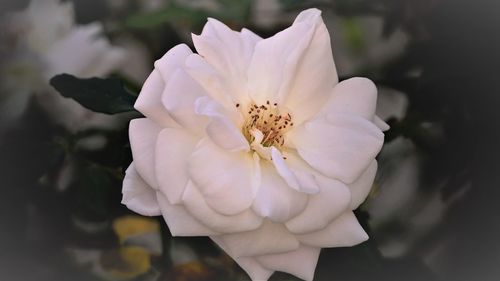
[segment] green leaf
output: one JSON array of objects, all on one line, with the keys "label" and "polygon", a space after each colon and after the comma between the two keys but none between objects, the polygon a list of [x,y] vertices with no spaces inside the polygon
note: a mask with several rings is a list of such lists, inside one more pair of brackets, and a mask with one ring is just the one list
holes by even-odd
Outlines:
[{"label": "green leaf", "polygon": [[72,98],[83,106],[93,111],[108,114],[113,114],[133,111],[135,110],[133,106],[137,97],[137,95],[127,90],[121,80],[113,78],[106,79],[98,78],[92,78],[84,79],[78,78],[69,74],[61,74],[55,76],[50,80],[50,84],[64,97]]}]

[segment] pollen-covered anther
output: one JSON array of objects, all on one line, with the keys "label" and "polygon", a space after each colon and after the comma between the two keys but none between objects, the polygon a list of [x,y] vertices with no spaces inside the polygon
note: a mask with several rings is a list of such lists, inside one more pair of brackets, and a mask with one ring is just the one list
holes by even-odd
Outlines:
[{"label": "pollen-covered anther", "polygon": [[245,116],[245,122],[242,129],[244,135],[251,144],[255,138],[251,132],[256,129],[263,133],[263,138],[260,144],[264,147],[269,147],[274,146],[278,148],[284,145],[284,134],[293,126],[292,117],[289,113],[280,111],[278,104],[267,101],[264,105],[250,104],[247,110],[243,112]]}]

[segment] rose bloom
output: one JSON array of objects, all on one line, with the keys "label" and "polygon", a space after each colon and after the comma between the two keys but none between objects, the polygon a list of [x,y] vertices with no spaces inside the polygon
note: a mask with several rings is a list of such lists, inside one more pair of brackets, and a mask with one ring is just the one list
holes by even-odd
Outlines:
[{"label": "rose bloom", "polygon": [[173,236],[208,236],[233,258],[254,280],[267,280],[274,271],[284,271],[306,280],[312,280],[321,248],[353,246],[369,238],[352,212],[363,202],[370,190],[377,168],[376,156],[383,144],[383,132],[388,126],[375,115],[377,91],[375,85],[367,78],[352,78],[339,83],[332,55],[329,35],[318,9],[309,9],[299,14],[292,26],[265,40],[245,28],[237,33],[215,19],[209,19],[200,35],[192,35],[198,55],[183,44],[174,47],[155,63],[155,68],[144,84],[135,106],[146,118],[131,120],[129,134],[134,161],[127,170],[123,185],[123,202],[133,211],[147,216],[163,215]]}]

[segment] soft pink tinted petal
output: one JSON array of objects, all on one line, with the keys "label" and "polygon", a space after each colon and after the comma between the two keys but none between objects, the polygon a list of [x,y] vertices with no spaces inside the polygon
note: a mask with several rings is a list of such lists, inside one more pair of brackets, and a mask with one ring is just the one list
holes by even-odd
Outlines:
[{"label": "soft pink tinted petal", "polygon": [[248,256],[252,256],[278,253],[285,252],[297,249],[299,246],[298,240],[285,228],[283,224],[278,224],[265,220],[259,228],[252,231],[221,235],[220,237],[226,246],[230,254],[235,257]]},{"label": "soft pink tinted petal", "polygon": [[209,19],[200,35],[192,35],[193,42],[199,54],[201,55],[225,77],[227,77],[228,84],[232,91],[232,94],[236,101],[241,101],[246,100],[246,89],[240,86],[247,84],[246,71],[253,52],[253,40],[248,40],[248,34],[243,35],[240,33],[232,30],[222,23],[214,19]]},{"label": "soft pink tinted petal", "polygon": [[253,56],[248,69],[248,78],[249,94],[253,101],[259,104],[264,104],[268,101],[281,103],[280,99],[288,89],[289,80],[293,78],[293,72],[304,50],[307,46],[314,31],[312,27],[306,23],[297,23],[271,37],[260,41],[256,44]]},{"label": "soft pink tinted petal", "polygon": [[195,103],[195,112],[200,115],[208,117],[210,120],[208,125],[206,128],[206,132],[213,142],[225,150],[234,151],[242,150],[249,151],[249,146],[248,142],[237,125],[243,123],[241,116],[234,111],[229,111],[225,109],[218,103],[208,97],[199,97]]},{"label": "soft pink tinted petal", "polygon": [[370,192],[374,181],[377,170],[377,161],[373,160],[372,162],[359,178],[354,182],[348,185],[350,189],[351,193],[351,209],[353,210],[357,208],[362,203],[363,203],[366,198]]},{"label": "soft pink tinted petal", "polygon": [[384,132],[390,129],[390,126],[383,120],[379,117],[375,115],[373,121],[373,122],[376,126],[380,128],[380,130],[384,131]]},{"label": "soft pink tinted petal", "polygon": [[309,246],[322,248],[327,247],[348,247],[356,245],[367,240],[368,236],[357,220],[352,211],[348,211],[343,214],[330,223],[328,226],[321,230],[303,235],[298,235],[298,239],[304,244]]},{"label": "soft pink tinted petal", "polygon": [[339,181],[322,176],[317,176],[316,179],[320,187],[320,192],[313,195],[309,195],[309,200],[307,206],[304,211],[297,216],[286,222],[286,227],[292,232],[300,234],[322,229],[330,223],[334,219],[346,210],[347,210],[351,201],[351,195],[347,186]]},{"label": "soft pink tinted petal", "polygon": [[205,95],[206,94],[203,88],[182,69],[179,68],[171,74],[171,78],[167,84],[162,95],[162,100],[163,104],[174,120],[184,128],[198,135],[202,135],[208,122],[206,118],[195,113],[195,103],[196,99]]},{"label": "soft pink tinted petal", "polygon": [[188,170],[188,165],[187,160],[196,146],[197,140],[193,135],[183,129],[165,128],[160,133],[156,142],[155,163],[156,161],[155,170],[159,189],[168,199],[170,203],[175,204],[180,203],[184,189],[189,179]]},{"label": "soft pink tinted petal", "polygon": [[159,125],[163,127],[178,127],[177,123],[173,120],[167,111],[164,107],[161,102],[161,95],[165,87],[165,84],[158,70],[153,70],[149,76],[146,80],[136,101],[134,107],[148,118],[152,120]]},{"label": "soft pink tinted petal", "polygon": [[285,104],[291,111],[295,123],[299,124],[308,119],[317,113],[327,100],[333,88],[338,82],[337,72],[335,66],[333,58],[330,37],[327,29],[321,17],[321,12],[317,9],[309,9],[301,13],[296,19],[294,24],[301,23],[305,23],[313,28],[314,32],[307,46],[297,64],[293,73],[293,78],[291,78],[288,93],[285,93]]},{"label": "soft pink tinted petal", "polygon": [[252,206],[252,208],[259,216],[268,218],[274,222],[284,222],[297,215],[304,210],[307,203],[307,195],[290,188],[283,179],[279,176],[271,165],[264,160],[261,165],[262,182]]},{"label": "soft pink tinted petal", "polygon": [[188,170],[191,179],[201,192],[207,204],[216,211],[225,215],[234,215],[239,213],[250,207],[252,203],[254,186],[259,184],[254,176],[254,161],[252,155],[246,152],[231,152],[223,150],[217,146],[206,137],[198,145],[189,160]]},{"label": "soft pink tinted petal", "polygon": [[179,44],[171,49],[161,58],[155,62],[155,68],[146,81],[135,104],[135,108],[147,117],[152,119],[159,124],[166,127],[173,127],[175,124],[161,102],[161,97],[165,88],[165,86],[169,81],[174,71],[183,66],[186,59],[193,52],[184,44]]},{"label": "soft pink tinted petal", "polygon": [[384,136],[380,129],[370,121],[358,116],[343,114],[330,114],[325,117],[316,119],[306,123],[290,132],[288,136],[291,139],[299,154],[308,164],[328,177],[339,179],[346,183],[351,183],[356,180],[367,167],[375,157],[382,147]]},{"label": "soft pink tinted petal", "polygon": [[167,199],[165,195],[160,192],[157,192],[157,199],[161,209],[161,212],[168,226],[172,236],[201,236],[216,235],[217,233],[204,225],[194,218],[192,215],[188,213],[182,205],[175,205],[170,203]]},{"label": "soft pink tinted petal", "polygon": [[184,204],[187,210],[199,221],[211,229],[221,233],[226,233],[239,232],[253,230],[259,227],[262,222],[262,218],[258,217],[252,210],[246,210],[238,214],[231,216],[224,215],[217,212],[209,206],[207,204],[203,196],[195,185],[190,182],[188,182],[182,198]]},{"label": "soft pink tinted petal", "polygon": [[129,131],[129,136],[132,153],[136,169],[147,184],[156,189],[158,188],[155,172],[155,151],[157,138],[161,130],[161,128],[147,118],[141,118],[137,119],[130,120]]},{"label": "soft pink tinted petal", "polygon": [[369,120],[373,120],[376,108],[377,94],[377,89],[373,82],[367,78],[355,77],[340,82],[334,88],[330,98],[322,109],[322,113],[326,114],[333,113],[340,113],[351,114],[362,117]]},{"label": "soft pink tinted petal", "polygon": [[202,57],[197,54],[192,54],[186,59],[185,66],[186,72],[204,88],[208,95],[227,109],[234,109],[235,104],[237,103],[231,95],[232,92],[228,85],[226,80],[223,75],[222,75]]},{"label": "soft pink tinted petal", "polygon": [[134,163],[132,162],[126,171],[125,177],[123,183],[123,187],[122,191],[123,195],[121,203],[127,206],[131,210],[142,215],[147,216],[155,216],[160,215],[160,208],[156,199],[155,190],[148,186],[140,176],[137,172],[134,166]]},{"label": "soft pink tinted petal", "polygon": [[314,274],[320,252],[320,248],[304,246],[302,245],[296,250],[279,254],[260,256],[255,259],[266,268],[273,270],[286,272],[308,281],[312,281],[314,277]]},{"label": "soft pink tinted petal", "polygon": [[228,247],[225,245],[220,236],[211,236],[210,238],[229,255],[234,259],[243,270],[245,270],[252,280],[257,281],[267,281],[272,274],[274,272],[264,267],[259,263],[252,257],[238,257],[232,256],[229,253]]}]

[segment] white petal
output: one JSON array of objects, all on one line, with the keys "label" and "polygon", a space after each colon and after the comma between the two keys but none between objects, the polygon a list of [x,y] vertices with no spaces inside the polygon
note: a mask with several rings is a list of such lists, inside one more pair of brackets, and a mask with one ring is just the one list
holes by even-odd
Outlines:
[{"label": "white petal", "polygon": [[255,181],[259,178],[254,177],[254,161],[252,155],[246,152],[228,152],[218,147],[207,138],[204,138],[198,145],[189,160],[188,170],[191,179],[201,192],[207,204],[216,211],[225,215],[235,215],[247,209],[251,206],[253,200],[254,186],[261,184]]},{"label": "white petal", "polygon": [[377,170],[377,161],[373,160],[372,162],[359,178],[354,182],[348,185],[350,189],[351,193],[351,209],[353,210],[357,208],[362,203],[363,203],[366,198],[370,192],[371,188],[372,188],[375,177]]},{"label": "white petal", "polygon": [[235,257],[230,255],[227,247],[219,236],[211,236],[210,238],[236,261],[241,268],[247,272],[247,273],[253,281],[267,281],[274,271],[268,269],[264,267],[259,263],[257,262],[255,258],[251,257]]},{"label": "white petal", "polygon": [[272,166],[264,161],[261,165],[262,179],[262,183],[259,189],[256,197],[251,208],[260,216],[269,218],[272,222],[284,222],[297,215],[304,210],[307,203],[308,198],[306,194],[297,191],[289,187],[286,183],[276,172]]},{"label": "white petal", "polygon": [[185,44],[179,44],[170,49],[166,54],[154,63],[155,69],[157,69],[161,75],[166,85],[170,81],[173,74],[176,70],[183,67],[187,58],[192,54],[191,49]]},{"label": "white petal", "polygon": [[128,207],[131,210],[142,215],[147,216],[155,216],[160,215],[160,208],[156,199],[155,190],[150,187],[143,180],[137,172],[134,166],[134,163],[132,162],[126,171],[125,177],[123,183],[123,187],[122,191],[123,195],[122,202],[120,202]]},{"label": "white petal", "polygon": [[267,100],[280,103],[280,93],[286,93],[294,70],[304,50],[307,46],[314,31],[313,27],[306,23],[297,23],[269,38],[260,41],[256,44],[253,56],[248,69],[248,76],[249,94],[256,104],[265,104]]},{"label": "white petal", "polygon": [[227,251],[234,257],[240,257],[244,256],[249,257],[260,255],[273,254],[291,251],[296,249],[300,246],[298,240],[285,228],[283,224],[278,224],[265,220],[259,228],[252,231],[228,234],[221,235],[220,238],[227,247]]},{"label": "white petal", "polygon": [[158,184],[162,193],[166,195],[171,204],[176,204],[180,202],[186,185],[189,179],[188,170],[188,165],[187,161],[196,146],[197,140],[194,136],[182,129],[166,128],[160,132],[157,140],[155,153],[156,157],[155,162],[156,162],[155,169]]},{"label": "white petal", "polygon": [[324,114],[335,113],[342,113],[351,114],[362,117],[369,120],[373,119],[375,113],[377,97],[377,89],[373,82],[367,78],[355,77],[340,82],[334,88],[330,98],[320,112]]},{"label": "white petal", "polygon": [[267,268],[278,271],[286,272],[308,281],[312,281],[314,277],[314,274],[320,252],[320,248],[304,246],[300,246],[299,249],[285,253],[279,254],[260,256],[256,258],[258,262]]},{"label": "white petal", "polygon": [[321,189],[319,193],[313,195],[309,195],[309,200],[306,209],[297,216],[293,218],[286,223],[287,228],[292,232],[301,234],[321,229],[330,223],[334,219],[347,210],[351,201],[350,192],[347,186],[341,182],[336,180],[330,179],[326,177],[318,175],[316,178],[319,184]]},{"label": "white petal", "polygon": [[297,179],[293,173],[288,167],[285,162],[280,152],[273,146],[271,149],[272,161],[277,172],[286,182],[290,187],[296,190],[300,190],[300,185]]},{"label": "white petal", "polygon": [[182,205],[175,205],[170,203],[167,199],[165,195],[158,191],[156,194],[158,202],[160,206],[162,214],[168,226],[172,236],[206,236],[219,234],[217,232],[210,229],[201,223],[197,220],[190,214],[186,210]]},{"label": "white petal", "polygon": [[290,169],[297,180],[300,186],[299,191],[309,194],[317,194],[320,190],[319,184],[315,175],[319,173],[311,167],[303,160],[299,157],[295,151],[290,150],[286,150],[284,153],[286,159],[286,166]]},{"label": "white petal", "polygon": [[149,76],[146,80],[136,101],[134,107],[148,118],[152,120],[156,123],[164,127],[179,127],[179,125],[172,119],[167,111],[164,107],[161,102],[161,95],[165,87],[165,84],[161,76],[157,70],[153,70]]},{"label": "white petal", "polygon": [[236,215],[228,216],[221,214],[215,211],[209,206],[207,204],[203,196],[198,189],[192,182],[188,182],[182,198],[187,210],[199,221],[211,229],[221,233],[227,233],[247,231],[258,228],[262,222],[262,218],[258,217],[252,210],[246,210]]},{"label": "white petal", "polygon": [[243,122],[238,114],[234,111],[228,111],[216,102],[208,97],[201,97],[196,100],[195,107],[196,114],[209,117],[210,121],[206,129],[207,134],[215,144],[224,149],[231,151],[236,151],[241,150],[248,151],[250,146],[237,125]]},{"label": "white petal", "polygon": [[385,132],[386,131],[390,129],[390,126],[383,120],[379,117],[375,115],[373,121],[373,122],[376,126],[380,128],[380,130]]},{"label": "white petal", "polygon": [[173,119],[184,128],[185,128],[195,134],[202,135],[208,122],[206,118],[195,113],[195,103],[196,99],[205,95],[206,94],[203,88],[182,69],[179,68],[171,74],[171,79],[167,83],[161,98],[163,104]]},{"label": "white petal", "polygon": [[201,55],[225,77],[226,77],[235,99],[241,102],[247,98],[245,88],[240,86],[246,84],[246,71],[253,52],[252,42],[247,40],[247,34],[243,35],[238,32],[232,30],[222,23],[214,19],[209,19],[207,23],[204,27],[201,35],[192,35],[193,42],[199,54]]},{"label": "white petal", "polygon": [[327,100],[333,88],[338,82],[337,74],[333,58],[330,37],[327,29],[321,18],[321,11],[314,9],[310,9],[301,13],[297,18],[293,24],[305,23],[314,28],[314,33],[296,66],[293,76],[290,81],[289,91],[286,95],[285,102],[286,106],[291,109],[291,113],[294,119],[294,123],[299,124],[308,119],[317,113]]},{"label": "white petal", "polygon": [[339,179],[346,183],[351,183],[356,180],[367,167],[375,157],[382,147],[384,135],[372,122],[363,118],[352,115],[342,114],[330,114],[323,118],[319,118],[306,123],[290,132],[288,136],[296,147],[299,154],[304,160],[314,168],[329,177]]},{"label": "white petal", "polygon": [[130,120],[129,131],[130,144],[135,165],[138,172],[148,185],[156,189],[158,188],[155,172],[155,151],[157,138],[161,130],[157,125],[147,118],[141,118],[137,119]]},{"label": "white petal", "polygon": [[318,231],[298,236],[298,239],[304,244],[309,246],[322,248],[327,247],[348,247],[356,245],[367,240],[368,236],[357,220],[351,210],[343,214],[330,223],[326,228]]},{"label": "white petal", "polygon": [[186,59],[185,66],[186,72],[204,88],[208,95],[222,105],[227,109],[234,109],[235,103],[238,103],[231,94],[231,89],[229,89],[225,78],[212,66],[203,58],[197,54],[192,54]]}]

